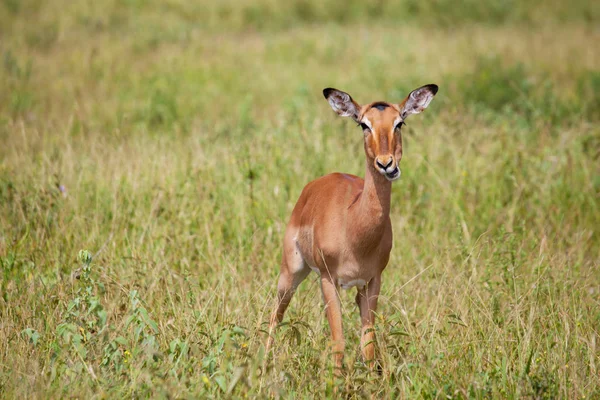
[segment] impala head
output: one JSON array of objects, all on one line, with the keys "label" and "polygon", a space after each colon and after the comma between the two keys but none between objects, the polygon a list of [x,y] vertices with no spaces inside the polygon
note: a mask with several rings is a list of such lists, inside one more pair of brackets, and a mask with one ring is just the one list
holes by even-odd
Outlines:
[{"label": "impala head", "polygon": [[415,89],[399,104],[384,102],[376,102],[361,106],[348,94],[342,91],[331,88],[324,89],[323,93],[334,111],[341,116],[350,117],[359,124],[364,134],[364,144],[367,157],[375,169],[391,182],[400,177],[399,163],[402,157],[402,145],[401,128],[408,115],[421,113],[429,104],[439,89],[436,84],[429,84]]}]

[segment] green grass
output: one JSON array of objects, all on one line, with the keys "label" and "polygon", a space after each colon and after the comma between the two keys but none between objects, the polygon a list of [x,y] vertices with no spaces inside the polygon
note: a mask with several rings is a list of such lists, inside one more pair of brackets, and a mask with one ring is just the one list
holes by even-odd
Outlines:
[{"label": "green grass", "polygon": [[[55,2],[2,0],[0,12],[0,398],[129,397],[244,397],[321,398],[336,391],[350,398],[600,398],[600,134],[599,13],[593,2],[462,2],[437,1],[431,6],[416,2],[293,1],[288,8],[275,1],[190,3],[185,1]],[[329,332],[315,275],[309,277],[298,291],[277,334],[273,358],[264,367],[264,331],[274,302],[283,230],[304,184],[330,171],[364,174],[362,135],[352,122],[336,117],[320,93],[328,85],[350,92],[357,101],[400,100],[413,88],[433,81],[441,90],[425,114],[413,117],[405,131],[401,179],[392,186],[394,248],[384,276],[376,329],[384,374],[369,373],[360,359],[360,323],[353,292],[342,292],[346,346],[346,376],[334,379],[329,348]]]}]

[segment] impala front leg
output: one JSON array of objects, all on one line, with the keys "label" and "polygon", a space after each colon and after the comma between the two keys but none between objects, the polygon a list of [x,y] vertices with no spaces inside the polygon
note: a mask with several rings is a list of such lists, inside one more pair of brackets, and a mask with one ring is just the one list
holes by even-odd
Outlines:
[{"label": "impala front leg", "polygon": [[376,338],[374,330],[374,324],[375,314],[381,283],[381,275],[377,275],[369,281],[369,283],[359,290],[356,297],[356,301],[359,306],[362,326],[361,339],[361,347],[364,359],[371,369],[375,366],[375,342]]},{"label": "impala front leg", "polygon": [[342,328],[342,324],[341,307],[336,285],[330,277],[321,277],[321,286],[324,299],[327,318],[330,326],[333,344],[332,345],[333,356],[336,370],[336,374],[340,374],[342,370],[345,344]]}]

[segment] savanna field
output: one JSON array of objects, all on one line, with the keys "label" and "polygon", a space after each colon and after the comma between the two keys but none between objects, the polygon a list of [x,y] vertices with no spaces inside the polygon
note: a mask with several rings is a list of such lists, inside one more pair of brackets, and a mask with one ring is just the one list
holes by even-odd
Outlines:
[{"label": "savanna field", "polygon": [[[388,1],[255,1],[189,2],[181,0],[78,1],[1,0],[0,17],[0,398],[467,398],[600,399],[600,8],[594,1]],[[345,374],[338,378],[332,369],[330,337],[317,275],[311,274],[298,290],[275,337],[274,356],[265,359],[265,332],[275,300],[283,235],[290,213],[305,183],[335,170],[364,176],[363,134],[353,121],[337,117],[320,93],[324,87],[341,88],[363,103],[379,100],[399,102],[416,86],[437,83],[441,89],[425,113],[411,118],[403,131],[402,177],[392,185],[393,250],[383,280],[376,325],[382,375],[368,369],[360,354],[360,318],[352,290],[341,292],[346,349]]]}]

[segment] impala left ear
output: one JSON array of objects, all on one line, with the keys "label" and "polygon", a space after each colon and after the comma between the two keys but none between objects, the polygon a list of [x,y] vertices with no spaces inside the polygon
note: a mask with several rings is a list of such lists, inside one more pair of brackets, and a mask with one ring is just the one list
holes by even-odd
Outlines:
[{"label": "impala left ear", "polygon": [[438,91],[438,86],[434,84],[428,84],[412,91],[403,102],[399,104],[402,119],[406,119],[408,115],[421,113],[429,104]]}]

